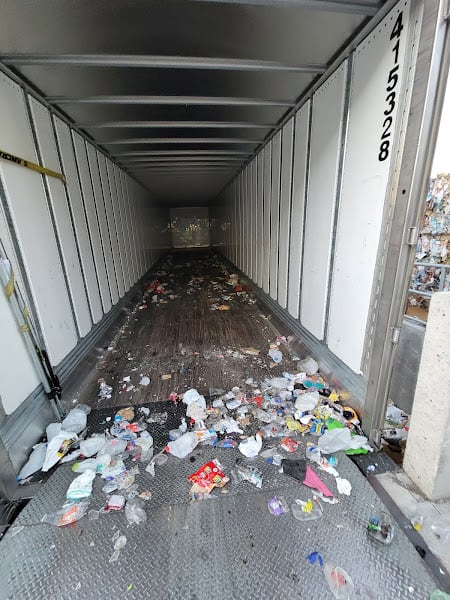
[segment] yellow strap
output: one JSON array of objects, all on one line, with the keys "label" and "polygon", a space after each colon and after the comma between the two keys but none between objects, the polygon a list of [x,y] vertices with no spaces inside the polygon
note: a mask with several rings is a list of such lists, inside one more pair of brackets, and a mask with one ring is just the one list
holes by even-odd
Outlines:
[{"label": "yellow strap", "polygon": [[14,274],[12,270],[11,269],[10,277],[5,287],[5,290],[7,298],[10,298],[14,291],[15,280],[14,279]]},{"label": "yellow strap", "polygon": [[57,178],[65,182],[64,174],[56,172],[24,159],[11,154],[7,152],[0,149],[0,158],[4,159],[19,165],[30,169],[40,173],[46,175]]}]

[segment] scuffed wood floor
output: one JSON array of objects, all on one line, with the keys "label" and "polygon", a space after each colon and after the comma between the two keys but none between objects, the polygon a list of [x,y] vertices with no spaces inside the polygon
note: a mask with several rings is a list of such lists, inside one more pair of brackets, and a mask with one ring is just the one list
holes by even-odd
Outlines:
[{"label": "scuffed wood floor", "polygon": [[[224,280],[232,271],[213,251],[174,253],[161,263],[147,278],[142,299],[136,303],[89,380],[85,382],[78,400],[97,408],[122,406],[167,400],[172,391],[179,394],[192,386],[207,397],[214,388],[229,391],[234,385],[250,391],[249,377],[257,382],[295,370],[296,361],[292,360],[286,347],[280,346],[284,356],[283,362],[276,366],[267,355],[270,342],[275,342],[277,335],[283,328],[265,309],[254,302],[251,294],[240,296]],[[113,387],[112,398],[98,399],[98,378],[104,378],[107,384]],[[153,292],[146,289],[155,280],[159,280],[165,292],[158,295],[158,303],[152,303]],[[210,310],[214,301],[231,306],[229,311]],[[261,350],[259,356],[244,355],[240,349],[251,347]],[[150,377],[150,385],[144,386],[139,384],[142,376]],[[241,281],[240,285],[249,285],[249,281]],[[130,382],[122,381],[129,376]]]}]

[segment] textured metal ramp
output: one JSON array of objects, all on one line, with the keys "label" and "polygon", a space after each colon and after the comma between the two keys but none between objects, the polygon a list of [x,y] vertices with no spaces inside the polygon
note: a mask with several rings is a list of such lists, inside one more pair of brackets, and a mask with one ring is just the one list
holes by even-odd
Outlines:
[{"label": "textured metal ramp", "polygon": [[[2,582],[1,598],[26,600],[101,599],[132,597],[142,599],[180,599],[199,600],[239,598],[252,599],[292,599],[324,600],[333,598],[320,567],[311,565],[306,559],[308,553],[315,551],[347,570],[355,584],[354,598],[369,600],[425,600],[436,586],[415,549],[398,528],[391,546],[378,545],[367,538],[365,528],[368,517],[384,506],[357,467],[345,456],[340,456],[339,473],[351,481],[353,488],[351,497],[342,497],[338,505],[324,505],[324,515],[320,520],[301,524],[290,514],[275,518],[267,509],[267,500],[276,494],[286,499],[290,505],[297,497],[305,500],[312,495],[309,490],[258,457],[253,463],[264,472],[263,489],[257,490],[247,482],[227,484],[226,493],[216,490],[216,498],[191,504],[188,500],[189,484],[185,477],[211,458],[218,457],[228,474],[236,459],[244,459],[237,450],[198,448],[193,454],[194,462],[169,457],[165,464],[156,468],[156,478],[144,472],[136,477],[140,490],[149,489],[154,494],[146,506],[147,522],[143,527],[128,527],[124,513],[101,514],[98,520],[91,521],[86,517],[70,527],[60,528],[40,522],[43,514],[58,509],[64,501],[66,490],[74,475],[68,466],[60,466],[39,493],[27,506],[0,544],[0,574]],[[114,547],[113,536],[118,530],[128,538],[117,562],[109,563]],[[90,508],[98,508],[104,504],[103,483],[97,476]],[[321,473],[322,480],[335,492],[335,484],[332,477]],[[304,455],[304,442],[297,455]]]}]

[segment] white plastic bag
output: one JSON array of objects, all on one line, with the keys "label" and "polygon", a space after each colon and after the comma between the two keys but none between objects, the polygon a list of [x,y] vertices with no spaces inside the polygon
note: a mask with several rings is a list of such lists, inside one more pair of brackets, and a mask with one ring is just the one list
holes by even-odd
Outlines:
[{"label": "white plastic bag", "polygon": [[93,481],[96,474],[94,470],[86,470],[85,472],[75,478],[70,485],[66,493],[66,498],[69,500],[78,500],[86,498],[90,496],[92,492]]},{"label": "white plastic bag", "polygon": [[33,449],[28,459],[28,460],[22,468],[17,477],[18,482],[19,481],[27,478],[42,468],[46,456],[47,448],[47,443],[39,443],[33,447]]},{"label": "white plastic bag", "polygon": [[314,410],[317,405],[319,401],[319,393],[316,391],[310,391],[312,392],[307,392],[298,396],[295,402],[295,409],[301,413],[305,413]]},{"label": "white plastic bag", "polygon": [[51,423],[47,426],[46,431],[47,441],[50,442],[52,438],[59,434],[62,430],[62,426],[61,423]]},{"label": "white plastic bag", "polygon": [[183,398],[183,403],[184,403],[189,406],[191,403],[196,402],[202,398],[202,397],[198,392],[196,389],[189,389],[184,393]]},{"label": "white plastic bag", "polygon": [[367,439],[363,436],[356,435],[352,437],[350,430],[347,428],[338,428],[331,430],[327,430],[319,439],[318,446],[322,453],[328,454],[343,450],[363,448],[372,451]]},{"label": "white plastic bag", "polygon": [[43,464],[42,471],[46,472],[53,466],[67,453],[71,446],[78,438],[76,434],[72,432],[62,431],[60,433],[53,437],[47,445],[47,450],[45,459]]},{"label": "white plastic bag", "polygon": [[283,355],[281,351],[277,348],[271,348],[268,353],[268,356],[277,364],[281,362],[283,358]]},{"label": "white plastic bag", "polygon": [[169,453],[179,458],[184,458],[194,450],[198,443],[199,439],[195,432],[187,432],[180,437],[176,440],[169,442],[166,449]]},{"label": "white plastic bag", "polygon": [[105,436],[102,434],[96,434],[80,442],[80,450],[82,455],[86,457],[91,457],[101,451],[105,444]]},{"label": "white plastic bag", "polygon": [[319,368],[317,361],[310,357],[306,357],[306,358],[300,361],[297,365],[298,370],[300,371],[304,371],[309,376],[316,374],[318,372]]},{"label": "white plastic bag", "polygon": [[104,455],[115,456],[120,454],[125,451],[127,444],[127,440],[118,438],[111,438],[107,439],[103,447],[99,453],[99,456]]},{"label": "white plastic bag", "polygon": [[252,436],[245,439],[239,444],[239,449],[242,454],[248,458],[256,457],[259,453],[262,447],[262,439],[261,435],[257,433],[254,437]]},{"label": "white plastic bag", "polygon": [[73,408],[68,414],[65,418],[62,423],[62,430],[72,432],[78,434],[86,427],[87,421],[87,415],[85,411],[79,408]]}]

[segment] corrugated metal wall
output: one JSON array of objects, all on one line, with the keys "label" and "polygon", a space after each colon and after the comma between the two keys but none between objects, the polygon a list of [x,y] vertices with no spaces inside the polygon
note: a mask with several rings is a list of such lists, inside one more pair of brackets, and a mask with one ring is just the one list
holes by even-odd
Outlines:
[{"label": "corrugated metal wall", "polygon": [[[147,191],[90,143],[4,74],[0,74],[0,137],[3,150],[64,174],[66,181],[44,176],[7,161],[0,161],[1,195],[0,236],[5,250],[12,264],[20,290],[27,296],[27,303],[35,314],[38,329],[52,364],[58,365],[143,275],[170,244],[167,209],[158,208]],[[6,414],[12,413],[36,386],[38,381],[7,303],[2,300],[0,304],[2,332],[8,331],[9,343],[0,347],[0,395]]]},{"label": "corrugated metal wall", "polygon": [[389,217],[388,187],[402,132],[401,127],[406,106],[403,93],[408,73],[407,49],[413,42],[414,24],[409,23],[410,2],[401,2],[308,99],[222,193],[211,214],[216,225],[218,245],[223,253],[308,331],[356,374],[366,373],[371,337],[371,301],[377,264],[382,254],[383,226]]}]

